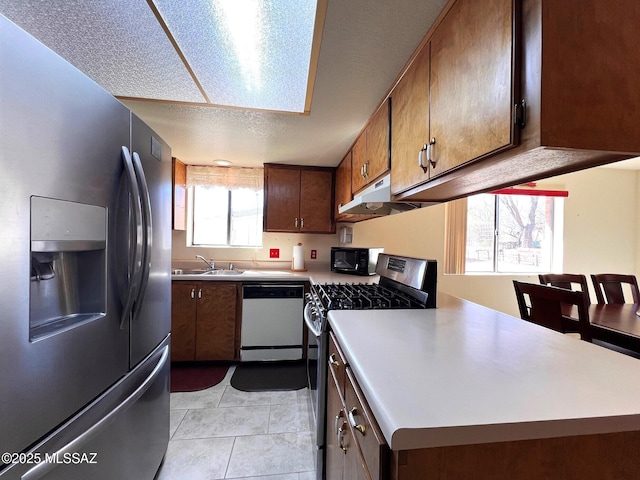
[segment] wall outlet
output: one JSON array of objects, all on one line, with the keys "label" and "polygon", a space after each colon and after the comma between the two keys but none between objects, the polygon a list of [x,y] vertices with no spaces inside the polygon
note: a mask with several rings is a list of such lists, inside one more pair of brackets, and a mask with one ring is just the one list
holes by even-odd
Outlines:
[{"label": "wall outlet", "polygon": [[317,250],[311,250],[311,254],[310,252],[311,257],[309,258],[313,259],[316,259],[317,257]]},{"label": "wall outlet", "polygon": [[277,248],[271,248],[269,252],[269,257],[272,258],[279,258],[280,254],[280,250]]}]

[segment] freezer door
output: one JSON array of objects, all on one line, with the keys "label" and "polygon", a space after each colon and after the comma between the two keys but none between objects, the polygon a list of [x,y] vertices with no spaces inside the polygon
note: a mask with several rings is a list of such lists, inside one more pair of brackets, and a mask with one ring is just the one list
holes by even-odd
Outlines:
[{"label": "freezer door", "polygon": [[169,342],[168,338],[131,372],[98,399],[28,452],[22,455],[24,461],[15,463],[0,474],[0,480],[74,480],[153,479],[165,455],[169,439]]},{"label": "freezer door", "polygon": [[0,452],[21,452],[60,425],[125,375],[129,369],[129,330],[120,328],[121,300],[115,279],[118,264],[128,260],[115,249],[117,198],[123,171],[121,147],[130,143],[130,111],[102,88],[0,15],[0,164],[3,173],[0,177],[0,219],[0,271],[3,275],[0,307]]},{"label": "freezer door", "polygon": [[131,152],[134,165],[138,165],[138,177],[144,177],[145,182],[141,182],[140,192],[144,220],[145,240],[142,263],[143,275],[137,299],[133,305],[130,322],[130,363],[132,368],[162,341],[170,331],[171,321],[170,315],[171,309],[171,205],[172,197],[171,174],[171,149],[159,136],[137,117],[132,114],[131,125]]}]

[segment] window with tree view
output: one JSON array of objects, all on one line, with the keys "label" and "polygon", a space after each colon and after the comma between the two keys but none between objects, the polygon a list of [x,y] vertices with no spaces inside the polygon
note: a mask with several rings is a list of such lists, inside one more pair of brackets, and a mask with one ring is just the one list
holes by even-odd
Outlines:
[{"label": "window with tree view", "polygon": [[552,265],[554,234],[554,213],[558,198],[553,196],[512,194],[483,194],[467,198],[467,230],[465,272],[535,273],[551,271]]},{"label": "window with tree view", "polygon": [[262,169],[256,172],[251,169],[241,169],[206,167],[193,167],[186,172],[189,185],[190,224],[189,241],[190,246],[243,247],[262,246],[263,206]]}]

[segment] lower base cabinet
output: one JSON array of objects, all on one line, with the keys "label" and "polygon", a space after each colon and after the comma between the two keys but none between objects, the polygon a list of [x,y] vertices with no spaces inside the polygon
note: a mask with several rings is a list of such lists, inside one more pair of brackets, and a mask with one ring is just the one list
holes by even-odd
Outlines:
[{"label": "lower base cabinet", "polygon": [[344,361],[333,335],[331,337],[330,352],[336,352],[330,355],[328,369],[326,434],[326,480],[386,480],[388,476],[388,467],[389,449],[376,422],[371,413],[349,368],[345,368]]},{"label": "lower base cabinet", "polygon": [[171,361],[210,361],[219,360],[230,361],[239,360],[239,334],[240,320],[241,284],[234,282],[219,282],[215,281],[201,282],[176,281],[172,282],[172,326]]},{"label": "lower base cabinet", "polygon": [[378,477],[373,478],[370,476],[359,448],[352,428],[349,423],[345,405],[338,391],[335,379],[330,375],[327,393],[327,423],[326,430],[327,434],[326,449],[326,480],[373,480]]}]

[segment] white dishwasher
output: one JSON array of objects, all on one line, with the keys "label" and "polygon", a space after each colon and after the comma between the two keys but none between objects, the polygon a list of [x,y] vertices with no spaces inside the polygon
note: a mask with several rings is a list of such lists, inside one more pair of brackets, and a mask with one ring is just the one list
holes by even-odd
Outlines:
[{"label": "white dishwasher", "polygon": [[278,284],[260,283],[262,284],[243,284],[241,339],[240,361],[302,360],[304,290],[304,284]]}]

